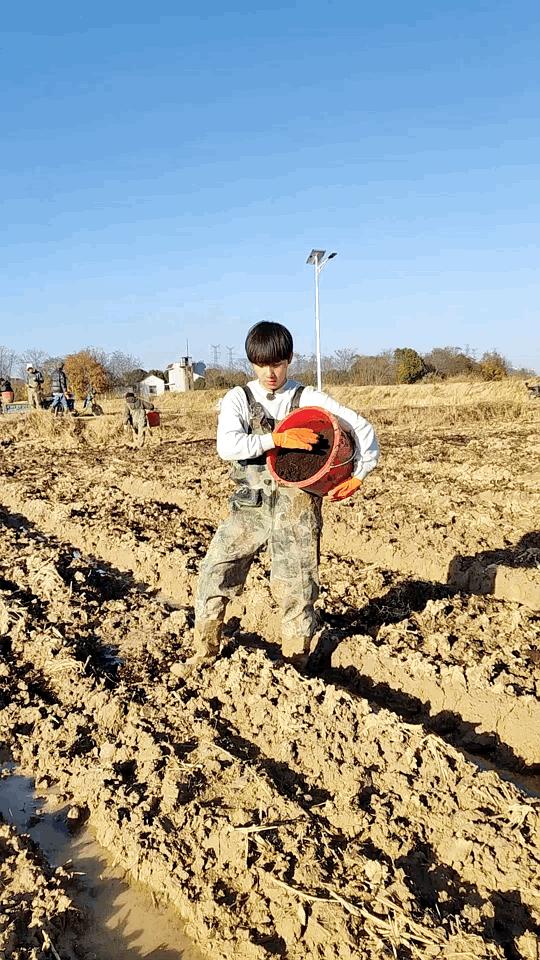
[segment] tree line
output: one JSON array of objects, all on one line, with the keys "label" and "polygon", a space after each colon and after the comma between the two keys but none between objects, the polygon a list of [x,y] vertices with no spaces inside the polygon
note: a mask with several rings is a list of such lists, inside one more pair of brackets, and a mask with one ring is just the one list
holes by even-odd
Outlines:
[{"label": "tree line", "polygon": [[[411,347],[404,347],[382,352],[376,355],[363,355],[352,349],[338,349],[331,355],[322,358],[323,381],[328,385],[361,385],[365,386],[403,384],[444,380],[450,378],[456,379],[493,381],[503,379],[509,376],[535,376],[534,371],[526,369],[515,369],[507,358],[495,350],[486,352],[478,358],[469,348],[446,346],[435,348],[423,355]],[[250,375],[249,364],[242,360],[233,367],[215,367],[206,369],[205,378],[206,386],[227,387],[245,383]],[[316,385],[316,355],[294,354],[290,374],[307,385]]]},{"label": "tree line", "polygon": [[[397,348],[374,355],[363,355],[352,349],[340,349],[322,359],[323,376],[325,384],[376,385],[402,384],[451,378],[458,379],[500,380],[510,376],[534,376],[534,370],[514,369],[509,361],[495,350],[484,353],[479,359],[469,348],[445,346],[435,348],[423,355],[410,347]],[[102,394],[129,387],[133,388],[150,373],[167,380],[163,370],[142,368],[139,357],[118,350],[108,353],[100,348],[86,347],[63,358],[50,356],[43,350],[29,349],[20,354],[0,344],[0,378],[25,380],[28,362],[43,372],[47,391],[52,373],[62,358],[70,387],[77,397],[83,397],[89,385]],[[227,388],[247,382],[251,375],[249,362],[243,359],[231,367],[208,367],[204,379],[196,381],[197,388]],[[291,374],[309,386],[316,384],[316,360],[314,355],[295,354],[290,369]]]}]

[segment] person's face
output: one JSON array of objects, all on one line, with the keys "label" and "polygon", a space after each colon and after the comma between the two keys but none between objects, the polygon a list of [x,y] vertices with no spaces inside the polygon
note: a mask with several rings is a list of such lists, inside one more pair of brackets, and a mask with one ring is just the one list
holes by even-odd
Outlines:
[{"label": "person's face", "polygon": [[276,363],[270,364],[263,366],[252,364],[256,377],[263,388],[268,391],[275,391],[281,388],[287,380],[287,373],[290,362],[290,358]]}]

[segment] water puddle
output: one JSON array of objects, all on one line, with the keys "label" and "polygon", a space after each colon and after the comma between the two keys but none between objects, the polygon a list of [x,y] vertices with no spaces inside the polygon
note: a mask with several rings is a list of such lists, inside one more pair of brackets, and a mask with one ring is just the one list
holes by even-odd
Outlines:
[{"label": "water puddle", "polygon": [[76,904],[90,916],[90,923],[84,938],[84,946],[93,960],[133,960],[138,957],[154,960],[204,960],[203,954],[185,936],[180,921],[173,911],[156,905],[151,895],[146,890],[129,884],[122,868],[113,866],[107,852],[96,842],[88,828],[83,826],[73,834],[67,829],[66,808],[55,804],[53,796],[37,796],[32,780],[20,774],[13,765],[0,758],[0,812],[6,821],[17,828],[19,832],[29,834],[45,854],[51,865],[69,864],[81,886],[80,892],[71,894]]},{"label": "water puddle", "polygon": [[493,771],[504,780],[511,783],[526,795],[536,798],[540,797],[540,775],[520,772],[516,772],[500,766],[484,757],[467,751],[463,751],[464,755],[468,759],[482,770]]}]

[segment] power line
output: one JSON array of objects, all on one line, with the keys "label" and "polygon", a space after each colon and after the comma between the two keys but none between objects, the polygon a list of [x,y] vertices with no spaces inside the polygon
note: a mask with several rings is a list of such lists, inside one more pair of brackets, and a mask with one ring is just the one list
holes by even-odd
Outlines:
[{"label": "power line", "polygon": [[211,345],[213,356],[213,366],[215,367],[219,366],[220,358],[221,344]]}]

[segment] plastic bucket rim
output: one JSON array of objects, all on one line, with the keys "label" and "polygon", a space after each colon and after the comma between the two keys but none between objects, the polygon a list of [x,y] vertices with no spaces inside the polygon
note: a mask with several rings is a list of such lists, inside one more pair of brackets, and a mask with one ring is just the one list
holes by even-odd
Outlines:
[{"label": "plastic bucket rim", "polygon": [[[316,411],[322,414],[329,422],[332,427],[334,435],[332,448],[327,459],[321,468],[314,474],[305,480],[299,481],[288,481],[281,478],[275,469],[273,462],[274,458],[277,454],[275,452],[276,448],[268,452],[270,455],[275,454],[272,459],[268,458],[268,466],[271,476],[280,486],[293,487],[299,489],[303,489],[308,486],[311,487],[315,485],[326,476],[329,471],[344,464],[329,464],[332,457],[336,455],[340,440],[340,438],[343,434],[339,422],[335,416],[323,408],[317,406],[301,407],[291,412],[280,422],[279,426],[281,429],[288,419],[299,412],[308,409]],[[289,429],[286,425],[284,429]],[[350,457],[353,459],[354,454]]]}]

